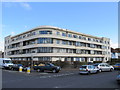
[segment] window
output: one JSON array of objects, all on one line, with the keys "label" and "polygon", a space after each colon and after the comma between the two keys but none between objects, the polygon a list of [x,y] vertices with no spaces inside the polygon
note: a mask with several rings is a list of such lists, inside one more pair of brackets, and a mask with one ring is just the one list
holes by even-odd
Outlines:
[{"label": "window", "polygon": [[76,52],[77,54],[81,54],[81,50],[80,49],[76,49]]},{"label": "window", "polygon": [[35,35],[36,33],[37,32],[32,32],[32,35]]},{"label": "window", "polygon": [[49,38],[39,38],[38,40],[38,44],[46,44],[48,43],[52,44],[53,43],[53,39]]},{"label": "window", "polygon": [[62,43],[62,44],[67,45],[67,41],[63,40]]},{"label": "window", "polygon": [[75,38],[79,37],[77,35],[73,35],[74,39]]},{"label": "window", "polygon": [[80,46],[81,45],[80,42],[76,42],[76,46]]},{"label": "window", "polygon": [[68,41],[68,45],[72,45],[72,41]]},{"label": "window", "polygon": [[62,36],[66,36],[66,33],[62,33]]},{"label": "window", "polygon": [[60,40],[56,40],[57,44],[60,44]]},{"label": "window", "polygon": [[60,35],[60,32],[57,32],[57,35]]},{"label": "window", "polygon": [[103,43],[102,39],[101,41],[100,39],[100,43]]},{"label": "window", "polygon": [[27,35],[23,35],[23,38],[27,37],[25,36]]},{"label": "window", "polygon": [[80,58],[78,57],[77,56],[76,61],[80,61]]},{"label": "window", "polygon": [[92,48],[95,48],[95,45],[94,44],[90,44],[91,49]]},{"label": "window", "polygon": [[39,47],[37,50],[38,53],[52,53],[53,52],[53,48],[49,47]]},{"label": "window", "polygon": [[82,36],[79,36],[79,39],[82,39]]},{"label": "window", "polygon": [[51,57],[38,57],[38,60],[41,61],[50,61],[51,59]]},{"label": "window", "polygon": [[68,34],[68,37],[72,37],[72,34]]},{"label": "window", "polygon": [[52,34],[52,31],[39,31],[39,34]]},{"label": "window", "polygon": [[86,37],[83,37],[83,40],[86,40]]},{"label": "window", "polygon": [[88,41],[91,41],[91,38],[88,38]]}]

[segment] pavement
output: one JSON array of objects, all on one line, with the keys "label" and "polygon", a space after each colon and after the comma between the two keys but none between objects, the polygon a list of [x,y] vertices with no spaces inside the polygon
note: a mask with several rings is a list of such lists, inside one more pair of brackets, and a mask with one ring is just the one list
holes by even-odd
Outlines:
[{"label": "pavement", "polygon": [[80,75],[78,69],[62,69],[59,73],[43,72],[33,72],[29,74],[28,74],[25,72],[19,73],[21,72],[8,70],[3,70],[2,73],[3,78],[2,83],[3,88],[120,88],[120,86],[116,81],[116,76],[118,75],[118,71],[108,72],[102,72],[97,74],[85,75]]}]

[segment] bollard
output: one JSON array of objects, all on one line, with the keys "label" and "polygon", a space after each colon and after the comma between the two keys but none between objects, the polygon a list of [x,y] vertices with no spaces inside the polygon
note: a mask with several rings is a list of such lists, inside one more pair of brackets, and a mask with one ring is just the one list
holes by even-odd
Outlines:
[{"label": "bollard", "polygon": [[27,73],[30,74],[30,67],[27,67]]},{"label": "bollard", "polygon": [[19,72],[22,72],[23,67],[21,65],[19,68]]}]

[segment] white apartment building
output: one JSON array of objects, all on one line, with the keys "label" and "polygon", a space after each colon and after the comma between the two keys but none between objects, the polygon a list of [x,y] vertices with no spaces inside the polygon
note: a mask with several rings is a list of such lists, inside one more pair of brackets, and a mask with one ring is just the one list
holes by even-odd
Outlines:
[{"label": "white apartment building", "polygon": [[17,35],[13,36],[9,36],[5,37],[5,39],[4,54],[5,58],[10,58],[13,60],[19,60],[23,61],[27,60],[31,60],[31,57],[33,61],[55,61],[59,60],[64,61],[81,61],[79,62],[88,61],[86,62],[101,61],[105,62],[107,61],[111,58],[110,39],[108,38],[102,37],[98,37],[81,33],[72,31],[70,30],[60,28],[51,26],[42,26],[35,28]]}]

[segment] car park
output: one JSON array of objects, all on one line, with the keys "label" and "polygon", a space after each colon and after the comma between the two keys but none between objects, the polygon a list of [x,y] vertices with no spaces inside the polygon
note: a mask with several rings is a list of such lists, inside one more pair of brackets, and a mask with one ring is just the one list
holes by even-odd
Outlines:
[{"label": "car park", "polygon": [[21,66],[23,71],[26,71],[27,69],[27,67],[26,67],[21,64],[14,64],[11,69],[14,70],[19,71],[19,67]]},{"label": "car park", "polygon": [[51,63],[43,64],[42,63],[38,65],[34,65],[33,68],[35,70],[39,72],[44,72],[45,70],[50,71],[54,72],[52,73],[57,73],[62,69],[58,66],[55,66],[55,65]]},{"label": "car park", "polygon": [[114,69],[115,68],[107,63],[97,63],[92,65],[97,66],[95,67],[99,68],[100,72],[105,71],[113,71]]},{"label": "car park", "polygon": [[116,70],[120,69],[120,63],[115,63],[117,64],[113,65],[114,69]]},{"label": "car park", "polygon": [[81,67],[80,65],[79,72],[81,74],[85,74],[98,73],[99,71],[100,70],[96,67],[92,65],[82,65]]}]

